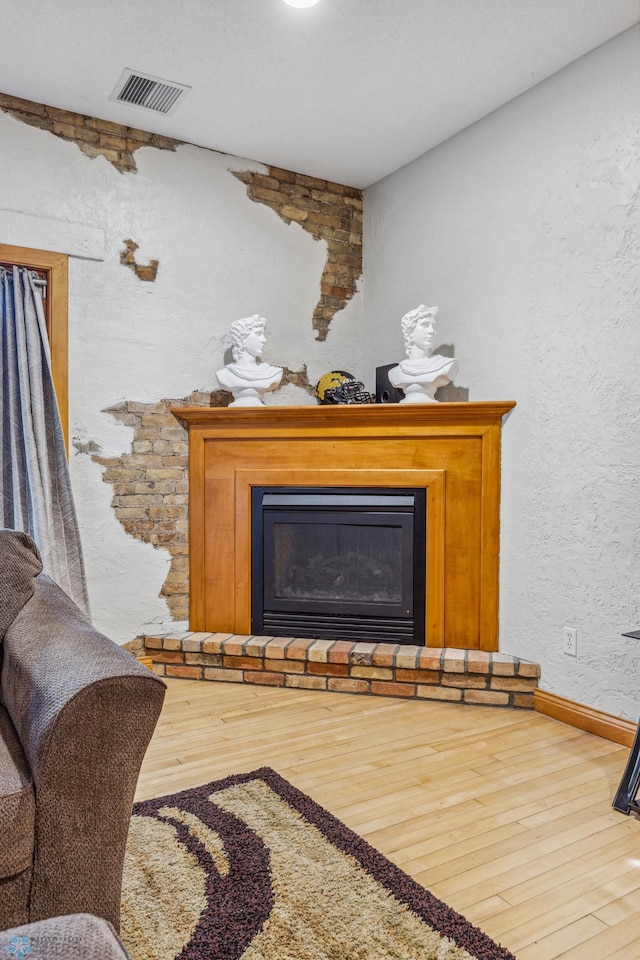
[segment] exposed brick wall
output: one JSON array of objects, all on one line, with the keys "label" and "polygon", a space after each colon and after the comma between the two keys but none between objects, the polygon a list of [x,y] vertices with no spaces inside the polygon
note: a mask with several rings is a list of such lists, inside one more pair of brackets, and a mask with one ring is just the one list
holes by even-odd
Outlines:
[{"label": "exposed brick wall", "polygon": [[[113,486],[112,508],[127,533],[139,540],[168,550],[173,559],[161,592],[165,597],[174,620],[188,620],[188,520],[187,433],[169,412],[169,407],[190,404],[225,406],[233,399],[226,391],[195,393],[188,397],[145,405],[131,400],[107,411],[135,431],[131,450],[119,457],[106,457],[92,440],[74,443],[78,452],[88,453],[105,468],[103,480]],[[247,193],[253,201],[267,204],[288,224],[294,222],[327,244],[327,259],[321,281],[320,297],[311,321],[319,340],[325,340],[331,319],[355,293],[362,270],[362,193],[357,189],[270,167],[268,176],[248,171],[234,174],[247,185]],[[144,146],[174,151],[181,141],[0,93],[0,108],[19,120],[75,144],[90,158],[102,156],[123,173],[136,173],[135,151]],[[154,280],[158,261],[141,266],[135,262],[136,241],[123,238],[122,264],[134,270],[141,280]],[[281,385],[292,384],[313,396],[314,385],[309,382],[306,367],[296,371],[284,367]]]},{"label": "exposed brick wall", "polygon": [[[267,175],[251,171],[233,172],[235,176],[247,185],[247,193],[251,200],[270,206],[286,224],[297,223],[317,240],[324,240],[327,245],[327,257],[320,284],[320,296],[313,313],[312,327],[317,333],[317,341],[326,340],[331,320],[357,292],[357,283],[362,273],[362,237],[363,207],[362,190],[270,166]],[[174,151],[183,142],[161,135],[0,93],[0,109],[29,125],[45,130],[62,139],[76,144],[85,155],[91,158],[102,156],[122,173],[136,173],[137,169],[134,152],[144,146]]]},{"label": "exposed brick wall", "polygon": [[145,653],[153,662],[155,672],[162,676],[200,680],[219,681],[431,700],[480,705],[532,709],[540,671],[539,665],[513,656],[474,650],[426,648],[412,645],[248,636],[187,632],[142,638]]},{"label": "exposed brick wall", "polygon": [[134,429],[131,451],[118,457],[105,457],[98,453],[92,453],[92,459],[106,468],[102,479],[113,486],[112,507],[124,530],[136,539],[167,550],[172,558],[169,571],[161,590],[174,620],[189,620],[188,471],[188,434],[170,412],[170,407],[188,404],[215,405],[216,396],[209,393],[196,392],[178,400],[165,400],[151,404],[129,401],[106,411],[123,424]]},{"label": "exposed brick wall", "polygon": [[139,246],[131,238],[124,241],[125,245],[120,254],[120,263],[132,270],[141,281],[155,282],[159,264],[159,260],[151,259],[147,265],[136,263],[135,253]]},{"label": "exposed brick wall", "polygon": [[[326,340],[332,318],[357,293],[357,283],[362,274],[362,248],[363,196],[359,189],[270,166],[267,175],[251,171],[233,172],[235,176],[247,185],[247,193],[251,200],[270,206],[286,224],[297,223],[317,240],[324,240],[327,245],[327,257],[320,284],[320,296],[313,313],[312,327],[317,333],[317,341]],[[45,130],[62,139],[76,144],[85,155],[91,158],[102,156],[122,173],[136,173],[137,169],[134,152],[144,146],[174,151],[183,142],[161,135],[0,93],[0,109],[29,125]],[[141,279],[154,279],[148,275]]]},{"label": "exposed brick wall", "polygon": [[0,93],[0,108],[20,120],[32,126],[45,130],[62,139],[75,143],[85,155],[91,158],[102,156],[122,173],[138,171],[133,153],[143,146],[174,151],[182,141],[104,120],[21,99]]},{"label": "exposed brick wall", "polygon": [[285,222],[296,222],[317,240],[324,239],[327,245],[327,258],[321,280],[320,296],[311,321],[319,342],[326,340],[330,324],[336,312],[342,309],[357,291],[357,282],[362,273],[362,236],[363,208],[362,191],[349,187],[270,166],[267,175],[249,171],[235,172],[235,176],[247,185],[247,194],[253,200],[271,207]]},{"label": "exposed brick wall", "polygon": [[[113,486],[112,508],[125,531],[138,540],[169,551],[172,557],[170,569],[161,591],[174,620],[189,620],[188,476],[188,433],[171,413],[171,407],[190,405],[227,406],[233,396],[223,389],[211,392],[196,392],[180,399],[164,399],[156,403],[128,401],[104,411],[126,426],[133,428],[133,438],[130,450],[117,457],[104,457],[100,447],[92,441],[87,442],[75,441],[74,446],[78,453],[89,453],[94,461],[105,467],[103,480]],[[314,387],[308,381],[306,368],[294,372],[285,367],[281,386],[291,383],[312,395]]]}]

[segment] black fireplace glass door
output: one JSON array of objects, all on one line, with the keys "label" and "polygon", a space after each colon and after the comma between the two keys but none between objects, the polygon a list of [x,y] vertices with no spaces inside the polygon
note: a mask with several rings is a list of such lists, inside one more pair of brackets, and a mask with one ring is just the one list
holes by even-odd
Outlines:
[{"label": "black fireplace glass door", "polygon": [[252,489],[252,633],[286,636],[337,637],[417,643],[424,643],[425,589],[426,502],[425,489],[353,488],[259,488]]},{"label": "black fireplace glass door", "polygon": [[382,519],[375,513],[359,516],[353,513],[322,512],[322,523],[314,513],[269,511],[265,516],[264,531],[265,566],[264,587],[264,609],[299,610],[390,615],[411,615],[413,606],[411,568],[412,552],[411,517],[400,514]]}]

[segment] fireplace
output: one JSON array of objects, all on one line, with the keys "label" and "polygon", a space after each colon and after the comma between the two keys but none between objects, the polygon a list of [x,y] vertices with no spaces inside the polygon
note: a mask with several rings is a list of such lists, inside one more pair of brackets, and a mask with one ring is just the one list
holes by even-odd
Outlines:
[{"label": "fireplace", "polygon": [[[426,499],[424,641],[428,646],[492,651],[498,649],[498,606],[500,453],[502,420],[515,405],[511,400],[479,403],[390,404],[241,408],[181,407],[172,411],[189,429],[189,485],[190,627],[191,631],[248,636],[255,632],[252,623],[252,492],[253,488],[349,489],[354,490],[424,491]],[[318,553],[345,553],[342,543],[337,548],[324,546]],[[337,602],[343,607],[351,598],[342,594]],[[414,597],[414,619],[418,618]]]},{"label": "fireplace", "polygon": [[260,634],[424,644],[425,608],[426,501],[425,488],[283,487],[256,487],[252,487],[251,522],[251,633]]}]

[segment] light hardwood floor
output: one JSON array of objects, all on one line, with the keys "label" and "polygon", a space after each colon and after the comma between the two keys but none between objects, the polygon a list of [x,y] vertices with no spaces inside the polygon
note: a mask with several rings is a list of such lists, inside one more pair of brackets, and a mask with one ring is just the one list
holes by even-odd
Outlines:
[{"label": "light hardwood floor", "polygon": [[161,795],[262,766],[270,766],[333,813],[421,883],[524,960],[640,960],[640,821],[613,811],[610,804],[628,757],[627,749],[534,712],[198,681],[170,680],[164,710],[143,765],[136,799]]}]

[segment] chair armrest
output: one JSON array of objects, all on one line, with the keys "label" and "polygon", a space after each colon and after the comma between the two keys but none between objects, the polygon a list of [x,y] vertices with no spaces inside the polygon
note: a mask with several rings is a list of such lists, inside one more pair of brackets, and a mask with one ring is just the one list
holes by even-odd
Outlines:
[{"label": "chair armrest", "polygon": [[34,594],[5,634],[1,684],[4,703],[11,716],[32,772],[36,790],[36,849],[31,896],[30,921],[61,914],[90,913],[106,918],[119,930],[121,880],[125,846],[134,793],[141,764],[162,707],[166,685],[134,657],[93,628],[71,600],[48,577],[39,576]]}]

